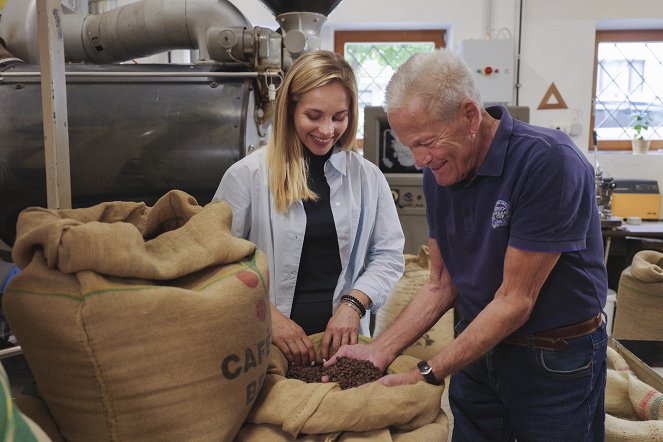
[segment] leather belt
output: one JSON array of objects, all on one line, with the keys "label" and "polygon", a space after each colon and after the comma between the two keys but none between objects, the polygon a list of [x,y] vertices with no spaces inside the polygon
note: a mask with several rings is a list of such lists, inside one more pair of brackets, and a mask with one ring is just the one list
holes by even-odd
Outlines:
[{"label": "leather belt", "polygon": [[568,346],[566,339],[570,339],[584,336],[598,329],[602,321],[602,314],[599,313],[597,316],[586,321],[545,331],[539,332],[529,335],[510,335],[503,339],[501,343],[524,346],[533,349],[541,349],[553,351],[560,351],[565,350]]}]

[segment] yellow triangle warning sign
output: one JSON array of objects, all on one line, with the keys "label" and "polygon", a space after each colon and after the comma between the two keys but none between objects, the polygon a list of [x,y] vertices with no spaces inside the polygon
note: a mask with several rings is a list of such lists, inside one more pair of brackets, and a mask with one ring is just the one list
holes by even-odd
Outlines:
[{"label": "yellow triangle warning sign", "polygon": [[[561,96],[553,81],[548,89],[540,103],[537,109],[566,109],[567,106],[564,100]],[[556,102],[550,102],[552,95],[555,98]]]}]

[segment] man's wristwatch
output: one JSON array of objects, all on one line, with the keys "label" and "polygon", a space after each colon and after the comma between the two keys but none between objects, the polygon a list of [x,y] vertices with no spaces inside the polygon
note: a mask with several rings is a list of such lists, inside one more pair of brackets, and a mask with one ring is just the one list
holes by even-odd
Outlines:
[{"label": "man's wristwatch", "polygon": [[423,376],[427,383],[434,385],[440,385],[440,383],[433,372],[432,368],[429,365],[426,360],[421,360],[417,365],[422,376]]}]

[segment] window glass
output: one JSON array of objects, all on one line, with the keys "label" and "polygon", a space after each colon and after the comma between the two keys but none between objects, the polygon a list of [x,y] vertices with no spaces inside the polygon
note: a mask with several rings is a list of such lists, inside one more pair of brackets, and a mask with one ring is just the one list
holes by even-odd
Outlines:
[{"label": "window glass", "polygon": [[380,106],[384,104],[386,87],[397,67],[409,58],[413,53],[431,51],[438,47],[442,47],[444,42],[444,31],[439,30],[431,31],[336,31],[335,36],[335,52],[342,54],[351,65],[357,78],[358,86],[359,124],[357,138],[363,140],[364,120],[364,106]]},{"label": "window glass", "polygon": [[639,36],[635,33],[612,32],[597,33],[596,74],[594,97],[594,129],[597,134],[600,148],[630,149],[630,141],[636,134],[634,128],[638,122],[645,127],[641,133],[646,139],[663,141],[663,32],[654,33],[646,32]]},{"label": "window glass", "polygon": [[[364,114],[363,110],[365,106],[380,106],[384,104],[386,87],[388,83],[398,66],[408,59],[413,53],[432,51],[435,47],[433,42],[419,43],[381,43],[368,42],[364,43],[345,43],[344,56],[352,66],[357,78],[359,99],[359,121],[364,121]],[[363,124],[359,124],[358,137],[363,139]]]}]

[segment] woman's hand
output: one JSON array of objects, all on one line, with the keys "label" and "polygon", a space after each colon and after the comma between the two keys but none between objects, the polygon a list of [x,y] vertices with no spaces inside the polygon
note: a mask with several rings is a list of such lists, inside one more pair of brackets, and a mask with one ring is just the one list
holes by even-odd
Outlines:
[{"label": "woman's hand", "polygon": [[282,313],[273,305],[271,306],[272,328],[272,343],[277,346],[284,355],[290,364],[301,366],[307,366],[316,360],[314,347],[311,341],[301,327]]},{"label": "woman's hand", "polygon": [[328,359],[344,344],[356,344],[358,340],[360,318],[356,311],[344,303],[341,303],[334,314],[330,319],[325,330],[322,341],[320,350],[322,359]]}]

